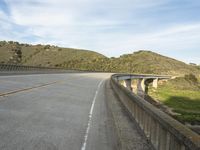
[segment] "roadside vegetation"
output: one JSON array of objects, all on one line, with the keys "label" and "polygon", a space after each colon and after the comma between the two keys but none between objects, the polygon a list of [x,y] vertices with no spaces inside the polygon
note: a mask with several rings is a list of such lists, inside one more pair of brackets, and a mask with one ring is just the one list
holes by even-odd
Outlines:
[{"label": "roadside vegetation", "polygon": [[198,69],[200,70],[200,65],[198,65],[197,68]]},{"label": "roadside vegetation", "polygon": [[124,54],[117,58],[113,57],[109,58],[103,55],[93,51],[87,50],[68,48],[64,48],[52,45],[46,45],[36,44],[38,45],[22,44],[17,42],[9,41],[0,41],[0,63],[13,63],[17,64],[38,66],[51,67],[61,67],[67,69],[87,70],[96,71],[130,73],[158,74],[179,75],[187,74],[192,73],[196,75],[200,74],[200,69],[195,66],[189,65],[177,60],[149,51],[142,50],[129,54]]},{"label": "roadside vegetation", "polygon": [[174,111],[178,114],[173,116],[182,122],[198,123],[200,123],[200,66],[193,64],[189,65],[183,62],[149,51],[142,50],[129,54],[124,54],[117,58],[113,57],[109,58],[103,55],[93,51],[87,50],[69,48],[65,48],[52,45],[43,45],[39,44],[35,45],[28,44],[24,44],[12,41],[0,41],[0,63],[9,64],[7,63],[16,64],[37,66],[52,67],[60,67],[66,69],[86,70],[95,71],[111,72],[122,73],[131,73],[173,75],[178,76],[182,76],[167,82],[163,82],[156,91],[150,89],[150,94],[153,98],[157,99],[167,106],[173,109],[173,113]]},{"label": "roadside vegetation", "polygon": [[[39,44],[35,45],[25,44],[21,44],[17,42],[9,41],[0,41],[0,63],[10,63],[14,64],[9,60],[14,59],[15,55],[12,51],[16,51],[19,49],[21,53],[20,55],[21,57],[20,61],[15,61],[17,64],[28,65],[38,66],[51,67],[69,67],[65,69],[72,69],[77,66],[77,69],[87,69],[87,66],[81,67],[83,66],[79,66],[75,65],[80,63],[78,62],[83,62],[83,64],[90,63],[94,60],[96,59],[103,58],[107,58],[101,54],[92,51],[86,50],[77,49],[69,48],[64,48],[56,46],[50,45],[43,45]],[[65,66],[65,64],[69,65]]]},{"label": "roadside vegetation", "polygon": [[188,74],[183,77],[178,77],[174,79],[172,79],[167,82],[160,82],[157,90],[152,90],[154,89],[150,88],[149,93],[150,96],[159,101],[163,104],[171,108],[174,113],[172,114],[174,118],[175,118],[181,122],[184,123],[196,124],[200,125],[200,84],[199,80],[196,76],[192,74]]}]

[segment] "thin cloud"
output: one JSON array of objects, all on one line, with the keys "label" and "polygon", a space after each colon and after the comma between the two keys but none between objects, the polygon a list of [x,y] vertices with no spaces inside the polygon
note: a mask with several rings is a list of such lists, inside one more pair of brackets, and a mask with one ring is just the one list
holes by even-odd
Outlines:
[{"label": "thin cloud", "polygon": [[44,0],[5,0],[0,3],[0,40],[16,40],[21,42],[51,44],[56,44],[60,46],[82,48],[95,50],[108,56],[119,56],[120,54],[132,52],[138,49],[150,49],[166,55],[173,56],[174,52],[182,51],[182,55],[175,54],[174,57],[188,62],[186,53],[191,50],[195,51],[193,55],[200,55],[200,52],[196,51],[199,47],[198,41],[200,33],[200,16],[196,15],[196,14],[200,13],[199,5],[200,7],[200,2],[196,0],[193,1],[185,0],[180,1],[176,0],[121,0],[116,1],[110,0]]}]

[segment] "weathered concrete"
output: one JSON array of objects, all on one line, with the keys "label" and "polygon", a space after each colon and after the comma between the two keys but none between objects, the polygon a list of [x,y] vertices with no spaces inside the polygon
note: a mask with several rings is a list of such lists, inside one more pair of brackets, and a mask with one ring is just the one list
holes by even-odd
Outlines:
[{"label": "weathered concrete", "polygon": [[[0,93],[5,96],[0,96],[0,119],[1,123],[0,128],[0,149],[9,150],[16,149],[20,150],[24,149],[33,150],[57,150],[55,149],[64,150],[68,149],[73,150],[81,149],[86,135],[86,129],[88,125],[88,120],[89,114],[93,100],[95,100],[89,131],[87,134],[86,147],[87,150],[115,150],[119,149],[126,150],[130,149],[141,150],[145,150],[149,149],[149,145],[143,136],[138,131],[135,124],[129,118],[114,95],[107,81],[106,89],[105,86],[105,82],[103,82],[99,89],[97,87],[101,80],[107,80],[110,76],[110,74],[96,73],[82,73],[78,74],[48,74],[26,75],[0,76]],[[41,86],[49,83],[53,83],[46,86]],[[14,93],[9,91],[17,91]],[[22,89],[29,89],[27,90],[20,90]]]},{"label": "weathered concrete", "polygon": [[[161,80],[166,80],[172,78],[172,76],[166,75],[156,75],[148,74],[150,75],[146,74],[118,74],[118,76],[116,76],[116,80],[119,81],[124,81],[120,83],[125,87],[134,93],[135,93],[139,96],[143,98],[148,94],[148,91],[149,85],[152,81],[153,82],[152,85],[156,90],[158,86],[158,81]],[[137,80],[138,82],[136,88],[134,85],[130,85],[130,82],[133,80]]]},{"label": "weathered concrete", "polygon": [[[132,74],[128,75],[122,74],[118,74],[120,75],[115,78],[119,81],[124,81],[122,82],[124,87],[125,87],[129,90],[135,93],[136,92],[138,96],[142,97],[143,99],[148,93],[149,84],[152,83],[153,88],[157,89],[158,85],[158,81],[161,80],[165,80],[171,78],[170,76],[166,76],[152,75],[140,75],[136,74],[138,75]],[[138,81],[137,86],[137,90],[135,90],[133,85],[131,85],[131,82],[133,79]]]},{"label": "weathered concrete", "polygon": [[153,86],[152,84],[153,88],[157,89],[158,85],[158,78],[154,79],[153,80]]},{"label": "weathered concrete", "polygon": [[200,136],[188,128],[172,118],[146,101],[140,97],[139,97],[133,93],[129,90],[122,86],[118,83],[118,75],[113,75],[111,80],[112,86],[114,90],[119,97],[121,101],[134,119],[138,124],[138,125],[152,144],[156,150],[199,150],[200,148]]},{"label": "weathered concrete", "polygon": [[108,101],[108,106],[111,111],[116,128],[116,132],[119,138],[120,144],[118,148],[118,149],[125,150],[151,150],[152,148],[150,144],[147,141],[143,134],[138,130],[137,123],[131,119],[131,118],[125,108],[124,108],[116,94],[114,92],[110,84],[110,80],[107,80],[105,88],[106,97],[107,103]]},{"label": "weathered concrete", "polygon": [[86,134],[86,129],[88,125],[89,114],[93,100],[95,100],[90,127],[86,144],[86,149],[89,150],[116,150],[118,147],[118,140],[116,135],[115,128],[113,125],[112,118],[109,114],[109,110],[106,106],[104,86],[106,82],[103,82],[99,89],[97,87],[100,82],[110,77],[110,74],[93,73],[87,74],[81,73],[83,74],[54,74],[32,75],[6,76],[0,76],[0,93],[7,93],[12,90],[22,89],[47,83],[51,83],[57,81],[56,83],[48,86],[32,89],[2,96],[0,96],[0,150],[23,150],[21,149],[29,150],[81,150]]},{"label": "weathered concrete", "polygon": [[146,87],[145,82],[146,79],[138,79],[137,90],[137,94],[141,96],[144,96],[145,95],[145,91]]},{"label": "weathered concrete", "polygon": [[62,70],[62,69],[50,67],[52,68],[49,67],[45,67],[33,66],[15,65],[17,64],[15,64],[0,64],[0,71],[26,71],[33,70],[31,71],[35,70],[39,71],[41,70],[45,71],[44,70],[48,71],[46,70],[51,71]]},{"label": "weathered concrete", "polygon": [[53,73],[51,74],[60,73],[77,73],[84,72],[88,72],[90,71],[74,70],[67,70],[60,68],[47,67],[31,66],[16,65],[12,64],[0,64],[0,76],[12,75],[35,74],[46,74]]},{"label": "weathered concrete", "polygon": [[131,79],[127,79],[123,81],[125,81],[125,86],[127,89],[132,91],[131,83]]}]

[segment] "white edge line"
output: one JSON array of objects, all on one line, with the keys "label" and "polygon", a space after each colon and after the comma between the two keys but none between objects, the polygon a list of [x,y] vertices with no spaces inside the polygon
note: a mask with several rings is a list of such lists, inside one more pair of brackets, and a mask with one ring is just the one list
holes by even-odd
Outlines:
[{"label": "white edge line", "polygon": [[93,99],[89,114],[89,118],[88,122],[87,127],[84,138],[84,141],[82,145],[81,150],[85,150],[86,148],[88,136],[91,124],[92,117],[93,113],[94,106],[98,92],[99,89],[104,80],[100,81],[100,83],[98,85],[97,89],[95,93],[95,95]]}]

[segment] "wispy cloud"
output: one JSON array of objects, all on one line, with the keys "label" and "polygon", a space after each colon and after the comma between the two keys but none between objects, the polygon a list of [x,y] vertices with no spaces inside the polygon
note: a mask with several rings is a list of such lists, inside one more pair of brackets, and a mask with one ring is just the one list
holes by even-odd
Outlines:
[{"label": "wispy cloud", "polygon": [[1,0],[0,3],[0,8],[1,12],[6,13],[4,14],[9,14],[10,12],[8,7],[5,1],[3,0]]},{"label": "wispy cloud", "polygon": [[[190,0],[122,0],[115,1],[111,0],[42,0],[0,0],[0,40],[17,40],[23,42],[56,44],[61,46],[82,48],[95,50],[108,56],[117,56],[123,53],[133,52],[134,50],[141,49],[150,49],[189,62],[188,55],[188,51],[192,51],[191,56],[191,61],[193,61],[192,56],[200,55],[200,51],[197,51],[200,47],[198,42],[200,37],[200,16],[196,15],[200,12],[200,2],[197,0],[190,1]],[[195,62],[200,63],[200,61],[195,58]],[[181,50],[181,55],[179,54]]]}]

